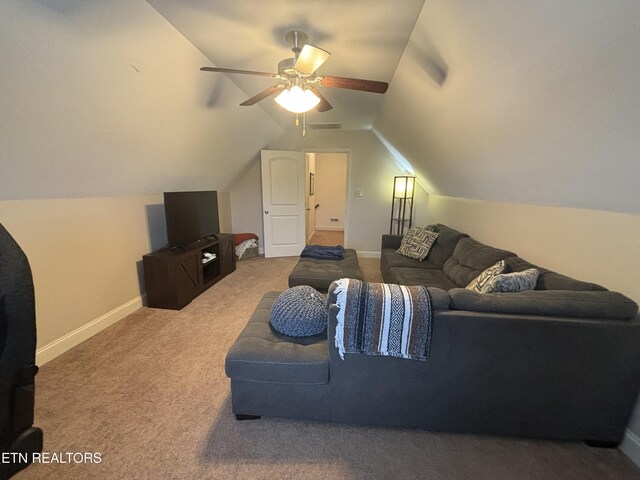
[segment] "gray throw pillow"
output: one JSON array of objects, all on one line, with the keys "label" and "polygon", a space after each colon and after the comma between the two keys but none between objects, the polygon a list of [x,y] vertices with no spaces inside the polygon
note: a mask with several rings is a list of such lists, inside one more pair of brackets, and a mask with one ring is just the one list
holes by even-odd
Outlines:
[{"label": "gray throw pillow", "polygon": [[482,288],[495,276],[501,274],[505,271],[506,265],[505,260],[502,260],[491,266],[487,268],[468,284],[465,288],[479,293],[482,292]]},{"label": "gray throw pillow", "polygon": [[325,296],[310,286],[304,285],[290,288],[278,296],[273,305],[270,317],[270,322],[273,328],[281,334],[293,337],[305,337],[319,334],[326,330],[327,324],[327,311],[325,303]]},{"label": "gray throw pillow", "polygon": [[438,233],[432,231],[424,228],[416,227],[412,227],[402,239],[400,247],[396,253],[421,261],[426,258],[432,246],[438,237]]},{"label": "gray throw pillow", "polygon": [[535,289],[539,273],[537,269],[532,268],[523,271],[505,274],[498,274],[491,278],[484,286],[481,291],[481,293],[492,293],[496,292],[509,293]]}]

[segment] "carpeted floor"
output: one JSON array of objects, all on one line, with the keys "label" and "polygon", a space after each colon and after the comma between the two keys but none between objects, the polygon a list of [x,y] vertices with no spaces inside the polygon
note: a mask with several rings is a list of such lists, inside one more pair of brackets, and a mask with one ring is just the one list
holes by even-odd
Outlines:
[{"label": "carpeted floor", "polygon": [[[605,480],[640,479],[640,470],[618,450],[595,449],[576,442],[557,442],[435,433],[404,429],[379,428],[272,419],[238,422],[231,413],[229,383],[224,373],[224,356],[265,291],[285,289],[296,258],[265,259],[260,257],[239,262],[237,270],[179,312],[144,308],[42,367],[37,379],[36,424],[44,429],[46,452],[100,452],[102,460],[99,464],[36,464],[17,475],[16,479],[316,479],[476,479]],[[367,280],[380,280],[378,260],[360,259]]]},{"label": "carpeted floor", "polygon": [[308,245],[322,245],[327,246],[344,245],[344,232],[342,231],[316,230],[315,232],[309,240]]}]

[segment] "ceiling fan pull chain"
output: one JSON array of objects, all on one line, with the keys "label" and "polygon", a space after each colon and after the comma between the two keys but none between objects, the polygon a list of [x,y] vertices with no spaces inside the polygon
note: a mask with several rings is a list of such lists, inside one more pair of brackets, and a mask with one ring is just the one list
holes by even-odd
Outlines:
[{"label": "ceiling fan pull chain", "polygon": [[304,111],[302,115],[303,116],[303,120],[302,135],[304,138],[306,135],[306,114]]},{"label": "ceiling fan pull chain", "polygon": [[299,120],[299,115],[300,114],[296,113],[295,118],[295,126],[298,127],[300,125]]}]

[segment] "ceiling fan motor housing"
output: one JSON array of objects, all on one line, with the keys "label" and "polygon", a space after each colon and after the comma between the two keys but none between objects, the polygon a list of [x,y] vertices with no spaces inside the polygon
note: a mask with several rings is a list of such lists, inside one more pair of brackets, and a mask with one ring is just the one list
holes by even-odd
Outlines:
[{"label": "ceiling fan motor housing", "polygon": [[291,58],[287,58],[283,60],[278,63],[278,73],[282,75],[293,75],[297,72],[294,67],[296,59],[292,57]]},{"label": "ceiling fan motor housing", "polygon": [[306,33],[299,31],[291,31],[285,34],[285,38],[289,43],[293,52],[295,53],[297,60],[297,57],[303,47],[308,41],[309,37]]}]

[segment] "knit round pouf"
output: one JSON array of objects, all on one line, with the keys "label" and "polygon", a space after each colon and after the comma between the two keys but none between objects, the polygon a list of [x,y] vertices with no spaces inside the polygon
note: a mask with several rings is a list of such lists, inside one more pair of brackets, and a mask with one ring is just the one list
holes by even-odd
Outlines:
[{"label": "knit round pouf", "polygon": [[324,295],[308,285],[291,287],[278,296],[273,305],[270,318],[270,322],[274,329],[281,334],[293,337],[303,337],[316,335],[321,333],[327,328],[327,313]]}]

